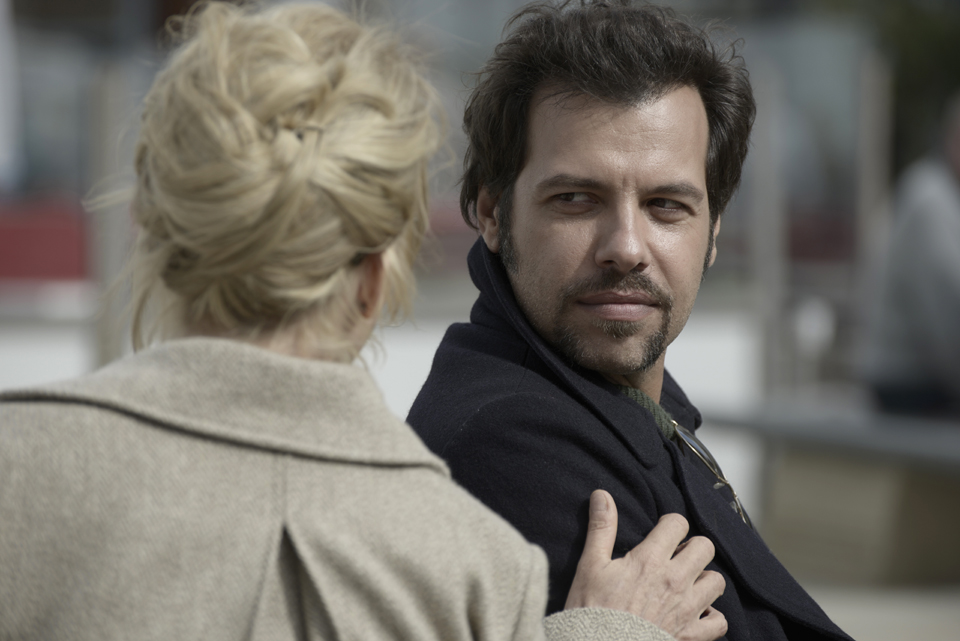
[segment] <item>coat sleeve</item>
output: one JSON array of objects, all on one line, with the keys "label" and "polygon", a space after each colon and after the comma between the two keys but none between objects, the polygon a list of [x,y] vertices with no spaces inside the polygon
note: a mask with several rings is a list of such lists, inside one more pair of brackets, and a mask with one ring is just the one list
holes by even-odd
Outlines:
[{"label": "coat sleeve", "polygon": [[544,619],[544,628],[548,641],[582,641],[600,639],[604,641],[674,641],[674,637],[655,625],[641,618],[625,612],[599,608],[577,608],[556,613]]},{"label": "coat sleeve", "polygon": [[621,556],[638,544],[653,527],[659,516],[657,506],[635,459],[625,460],[623,446],[612,432],[578,403],[534,394],[513,394],[482,407],[462,425],[438,453],[449,463],[455,480],[481,501],[511,523],[529,541],[544,549],[550,562],[550,590],[547,613],[562,610],[585,542],[590,494],[597,488],[609,491],[617,503],[620,521],[614,556]]}]

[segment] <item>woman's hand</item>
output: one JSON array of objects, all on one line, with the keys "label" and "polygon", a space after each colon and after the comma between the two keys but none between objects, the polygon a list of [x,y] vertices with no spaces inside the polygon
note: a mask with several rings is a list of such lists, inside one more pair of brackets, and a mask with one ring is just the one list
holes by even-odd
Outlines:
[{"label": "woman's hand", "polygon": [[618,517],[615,503],[607,491],[597,490],[591,494],[587,538],[564,609],[594,607],[622,610],[641,617],[660,627],[680,641],[713,641],[727,633],[726,617],[710,606],[724,591],[725,581],[719,573],[703,569],[714,557],[715,547],[709,539],[699,536],[683,541],[689,530],[688,520],[678,514],[665,514],[645,539],[621,559],[611,560],[618,524]]}]

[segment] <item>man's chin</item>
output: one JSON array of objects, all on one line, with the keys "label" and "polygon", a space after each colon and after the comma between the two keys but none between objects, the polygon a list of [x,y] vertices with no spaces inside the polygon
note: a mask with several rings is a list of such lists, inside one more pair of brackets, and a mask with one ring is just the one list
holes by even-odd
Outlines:
[{"label": "man's chin", "polygon": [[595,322],[596,329],[604,336],[614,340],[619,341],[633,337],[640,333],[644,327],[643,323],[635,321],[611,320],[599,320]]},{"label": "man's chin", "polygon": [[618,336],[607,331],[591,332],[586,336],[582,333],[566,332],[553,342],[555,347],[565,359],[583,368],[609,375],[626,375],[646,371],[653,367],[661,357],[665,348],[664,337],[660,331],[646,338],[636,336],[639,323],[630,323],[631,328],[619,327],[617,333],[627,329],[635,329],[625,336]]},{"label": "man's chin", "polygon": [[582,368],[598,372],[609,377],[623,377],[645,372],[652,368],[656,363],[659,357],[646,354],[638,355],[632,358],[624,359],[622,355],[596,354],[586,354],[576,363]]}]

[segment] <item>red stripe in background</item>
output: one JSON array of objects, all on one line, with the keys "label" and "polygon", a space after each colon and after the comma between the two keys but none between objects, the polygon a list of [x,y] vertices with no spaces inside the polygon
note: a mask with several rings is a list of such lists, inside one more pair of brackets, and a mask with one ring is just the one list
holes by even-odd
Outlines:
[{"label": "red stripe in background", "polygon": [[35,201],[0,203],[0,279],[23,280],[68,280],[83,279],[87,277],[86,217],[78,203],[63,199],[51,199]]}]

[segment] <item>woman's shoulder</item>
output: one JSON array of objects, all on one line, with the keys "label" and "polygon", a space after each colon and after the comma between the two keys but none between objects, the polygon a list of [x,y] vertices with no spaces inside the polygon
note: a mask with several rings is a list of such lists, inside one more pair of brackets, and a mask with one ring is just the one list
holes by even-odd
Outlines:
[{"label": "woman's shoulder", "polygon": [[[323,599],[324,611],[353,611],[350,626],[360,625],[357,636],[375,636],[384,629],[400,630],[403,638],[511,638],[520,621],[541,621],[546,604],[547,564],[544,552],[529,543],[512,527],[444,475],[429,467],[337,464],[300,460],[292,461],[287,500],[287,528],[304,576]],[[405,604],[400,610],[383,607],[384,603]]]},{"label": "woman's shoulder", "polygon": [[[430,548],[433,554],[449,556],[449,562],[464,564],[474,561],[487,562],[486,553],[496,549],[501,556],[512,556],[515,563],[525,558],[528,565],[542,552],[531,545],[508,523],[435,467],[413,463],[406,465],[379,464],[376,460],[366,464],[301,460],[297,461],[296,482],[289,485],[291,506],[298,506],[296,512],[312,523],[321,521],[326,528],[333,522],[340,522],[343,527],[354,527],[373,538],[383,536],[395,542],[407,541],[409,549]],[[329,492],[317,491],[321,487],[336,488]]]}]

